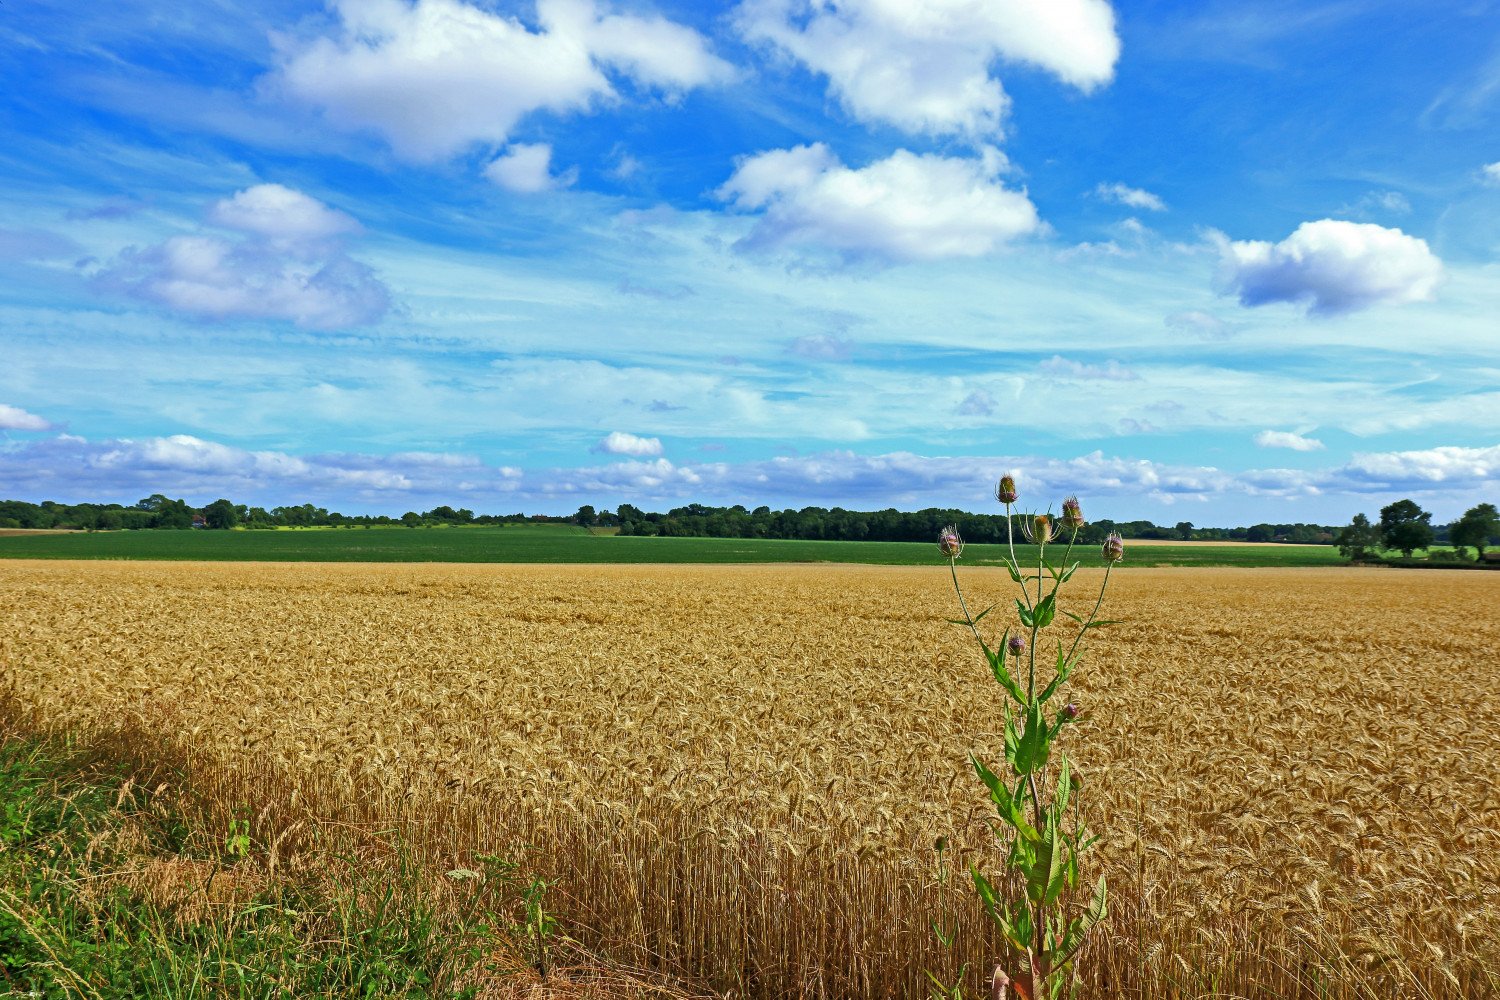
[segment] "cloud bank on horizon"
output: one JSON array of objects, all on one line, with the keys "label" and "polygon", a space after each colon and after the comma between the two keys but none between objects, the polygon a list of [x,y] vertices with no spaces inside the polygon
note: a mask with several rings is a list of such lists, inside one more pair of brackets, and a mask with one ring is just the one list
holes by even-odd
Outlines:
[{"label": "cloud bank on horizon", "polygon": [[1439,10],[1372,12],[1328,0],[1299,28],[1250,32],[1237,6],[1213,0],[1190,12],[1131,10],[1102,1],[745,0],[705,6],[680,0],[280,0],[154,22],[131,0],[70,15],[39,6],[8,14],[4,64],[31,87],[7,92],[0,242],[0,478],[19,499],[121,500],[163,491],[385,512],[460,499],[470,508],[688,503],[983,506],[989,478],[1014,467],[1045,489],[1108,497],[1119,520],[1197,505],[1196,521],[1339,520],[1409,494],[1452,516],[1500,486],[1500,165],[1494,161],[1500,92],[1484,84],[1493,53],[1477,25],[1500,14],[1500,0],[1437,0]]}]

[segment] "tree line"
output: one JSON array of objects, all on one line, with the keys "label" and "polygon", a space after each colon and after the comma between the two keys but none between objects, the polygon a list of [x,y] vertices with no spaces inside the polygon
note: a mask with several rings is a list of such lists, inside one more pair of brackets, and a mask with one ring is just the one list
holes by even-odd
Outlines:
[{"label": "tree line", "polygon": [[[445,505],[401,515],[347,515],[308,503],[267,508],[234,503],[222,498],[200,508],[158,493],[130,505],[0,500],[0,528],[59,528],[89,530],[192,529],[224,530],[238,528],[479,525],[518,523],[573,523],[587,528],[616,527],[620,535],[858,541],[931,541],[943,527],[952,523],[969,542],[1002,543],[1006,537],[1006,516],[945,509],[859,511],[811,506],[799,509],[691,504],[661,512],[648,512],[628,503],[613,511],[584,505],[572,516],[518,513],[484,514]],[[1402,552],[1405,557],[1440,544],[1453,545],[1462,557],[1472,547],[1482,560],[1486,548],[1500,543],[1500,524],[1494,504],[1479,504],[1449,525],[1433,525],[1431,515],[1408,498],[1383,507],[1378,524],[1359,514],[1345,527],[1303,523],[1263,523],[1237,527],[1201,527],[1184,520],[1167,527],[1148,520],[1091,522],[1080,533],[1080,543],[1099,544],[1110,531],[1129,539],[1267,542],[1337,545],[1344,556],[1360,562],[1374,559],[1382,549]]]},{"label": "tree line", "polygon": [[1335,541],[1342,555],[1356,562],[1375,561],[1382,550],[1398,551],[1409,561],[1416,550],[1429,550],[1437,543],[1452,545],[1456,559],[1466,559],[1469,547],[1475,549],[1477,561],[1484,561],[1487,548],[1500,544],[1500,514],[1494,504],[1481,503],[1468,510],[1457,520],[1447,525],[1433,526],[1431,514],[1409,499],[1402,499],[1381,509],[1378,524],[1373,524],[1364,513],[1356,514],[1350,524],[1341,529]]}]

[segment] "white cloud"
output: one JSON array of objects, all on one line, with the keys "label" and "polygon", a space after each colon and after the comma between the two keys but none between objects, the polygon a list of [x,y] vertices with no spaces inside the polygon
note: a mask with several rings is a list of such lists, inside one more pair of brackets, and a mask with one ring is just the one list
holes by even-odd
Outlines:
[{"label": "white cloud", "polygon": [[359,225],[351,216],[331,208],[304,193],[273,183],[256,185],[215,203],[208,212],[208,220],[221,226],[273,239],[298,240],[317,240],[359,231]]},{"label": "white cloud", "polygon": [[991,75],[991,67],[999,60],[1039,67],[1086,92],[1110,80],[1120,50],[1111,6],[1104,0],[920,0],[837,0],[745,0],[735,12],[736,25],[746,40],[766,44],[828,78],[830,90],[850,115],[862,121],[887,123],[912,133],[992,138],[1000,134],[1010,102],[999,79]]},{"label": "white cloud", "polygon": [[17,407],[11,405],[0,403],[0,430],[37,431],[45,431],[51,428],[51,424],[42,418]]},{"label": "white cloud", "polygon": [[0,477],[16,497],[69,501],[127,499],[160,491],[205,502],[219,495],[257,504],[305,502],[356,504],[355,511],[396,513],[412,504],[463,502],[479,511],[589,497],[589,503],[749,503],[842,505],[856,508],[942,506],[982,509],[998,473],[1017,473],[1024,507],[1043,507],[1072,492],[1084,497],[1087,515],[1095,518],[1143,503],[1242,502],[1246,497],[1288,500],[1341,497],[1362,503],[1382,503],[1404,495],[1441,501],[1460,511],[1475,496],[1500,486],[1500,445],[1477,448],[1447,446],[1418,451],[1359,454],[1344,465],[1308,470],[1276,469],[1225,470],[1209,466],[1178,465],[1093,452],[1067,459],[1032,455],[925,456],[908,452],[862,455],[843,450],[742,462],[674,463],[650,452],[601,466],[521,470],[512,466],[489,466],[470,455],[438,453],[297,455],[244,449],[187,435],[97,442],[61,435],[0,451]]},{"label": "white cloud", "polygon": [[1266,448],[1282,448],[1305,452],[1308,451],[1321,450],[1326,446],[1319,440],[1307,437],[1291,432],[1265,430],[1255,435],[1254,440],[1258,446]]},{"label": "white cloud", "polygon": [[1274,302],[1304,303],[1314,315],[1334,315],[1382,304],[1398,304],[1430,300],[1442,274],[1442,265],[1424,240],[1378,225],[1326,219],[1302,224],[1291,236],[1277,244],[1261,241],[1234,241],[1216,235],[1223,265],[1221,278],[1226,292],[1237,294],[1241,303],[1252,307]]},{"label": "white cloud", "polygon": [[1103,365],[1077,362],[1055,355],[1051,359],[1041,362],[1038,367],[1041,371],[1058,377],[1084,380],[1135,381],[1140,378],[1136,373],[1113,359],[1106,361]]},{"label": "white cloud", "polygon": [[1437,484],[1478,485],[1500,479],[1500,445],[1479,448],[1447,446],[1423,450],[1381,453],[1357,453],[1342,471],[1350,477],[1377,486],[1382,485],[1423,487]]},{"label": "white cloud", "polygon": [[1485,182],[1492,185],[1500,186],[1500,160],[1486,165],[1481,168],[1481,175]]},{"label": "white cloud", "polygon": [[523,117],[535,111],[580,112],[620,98],[605,71],[610,69],[638,85],[671,94],[731,78],[733,72],[696,32],[660,17],[602,14],[592,0],[537,0],[537,31],[517,20],[456,0],[331,0],[342,26],[337,38],[320,37],[301,44],[284,43],[281,66],[272,81],[288,94],[322,108],[333,123],[343,128],[375,130],[406,158],[425,162],[452,156],[475,144],[503,144]]},{"label": "white cloud", "polygon": [[978,389],[967,394],[959,405],[956,411],[960,416],[993,416],[998,404],[993,395],[986,390]]},{"label": "white cloud", "polygon": [[639,436],[625,432],[614,431],[598,442],[591,450],[597,452],[609,454],[637,456],[660,456],[663,452],[663,447],[659,438]]},{"label": "white cloud", "polygon": [[1007,241],[1039,229],[1038,213],[1024,192],[1007,189],[997,178],[1005,164],[1004,157],[991,149],[978,158],[952,158],[899,150],[888,158],[858,169],[846,168],[826,146],[820,143],[759,153],[740,160],[733,175],[716,193],[738,210],[763,212],[746,245],[752,247],[778,247],[810,243],[853,257],[871,256],[895,260],[927,260],[984,255]]},{"label": "white cloud", "polygon": [[219,319],[238,318],[286,320],[311,329],[336,329],[378,321],[390,305],[387,289],[367,266],[346,256],[337,237],[360,228],[355,220],[298,191],[270,183],[250,188],[212,205],[207,217],[217,224],[242,231],[245,235],[233,240],[202,234],[174,236],[152,247],[127,249],[95,275],[96,286],[193,315]]},{"label": "white cloud", "polygon": [[1120,183],[1100,183],[1095,190],[1096,196],[1104,200],[1134,208],[1152,211],[1165,211],[1167,206],[1160,197],[1148,191],[1130,187]]},{"label": "white cloud", "polygon": [[486,177],[501,187],[516,193],[537,193],[561,187],[571,186],[577,179],[576,167],[559,176],[551,175],[552,147],[548,144],[512,144],[503,155],[490,162],[484,171]]}]

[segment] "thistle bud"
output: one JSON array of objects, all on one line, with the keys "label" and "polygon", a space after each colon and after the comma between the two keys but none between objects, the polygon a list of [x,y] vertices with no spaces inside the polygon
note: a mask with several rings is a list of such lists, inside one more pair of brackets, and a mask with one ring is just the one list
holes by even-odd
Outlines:
[{"label": "thistle bud", "polygon": [[1014,656],[1019,657],[1023,654],[1027,646],[1026,639],[1019,633],[1010,637],[1007,644],[1009,650]]},{"label": "thistle bud", "polygon": [[1086,523],[1081,513],[1081,506],[1076,496],[1070,496],[1063,501],[1062,508],[1061,524],[1066,529],[1073,532],[1080,530]]},{"label": "thistle bud", "polygon": [[996,499],[1001,503],[1008,506],[1015,503],[1018,497],[1014,474],[1006,474],[1000,479],[995,492]]},{"label": "thistle bud", "polygon": [[942,529],[939,535],[938,548],[943,555],[954,560],[960,556],[963,548],[963,542],[955,526],[951,525]]},{"label": "thistle bud", "polygon": [[1052,538],[1052,526],[1050,517],[1045,514],[1038,514],[1034,516],[1033,521],[1031,537],[1036,544],[1044,544]]},{"label": "thistle bud", "polygon": [[1069,720],[1073,720],[1078,717],[1080,710],[1076,703],[1067,703],[1062,710],[1062,714]]},{"label": "thistle bud", "polygon": [[1105,561],[1111,563],[1119,562],[1123,559],[1124,551],[1123,538],[1116,532],[1112,532],[1107,537],[1102,547],[1102,555]]}]

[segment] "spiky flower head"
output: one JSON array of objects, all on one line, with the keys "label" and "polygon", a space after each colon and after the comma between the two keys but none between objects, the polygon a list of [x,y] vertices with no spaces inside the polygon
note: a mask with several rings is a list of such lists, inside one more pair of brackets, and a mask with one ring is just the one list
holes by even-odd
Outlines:
[{"label": "spiky flower head", "polygon": [[955,526],[949,525],[941,530],[938,540],[938,546],[941,553],[946,557],[953,559],[960,557],[964,544]]},{"label": "spiky flower head", "polygon": [[1027,646],[1026,638],[1018,633],[1010,637],[1007,644],[1009,650],[1014,656],[1018,657],[1023,654]]},{"label": "spiky flower head", "polygon": [[1080,504],[1076,496],[1070,496],[1063,501],[1061,520],[1062,527],[1068,531],[1075,532],[1081,529],[1086,523],[1082,515]]},{"label": "spiky flower head", "polygon": [[1124,547],[1123,540],[1118,532],[1111,532],[1106,538],[1102,547],[1102,556],[1106,562],[1113,563],[1121,561],[1124,555]]},{"label": "spiky flower head", "polygon": [[1029,519],[1022,518],[1022,532],[1028,540],[1037,545],[1044,545],[1053,541],[1058,535],[1059,527],[1048,514],[1037,514]]},{"label": "spiky flower head", "polygon": [[1001,503],[1008,506],[1015,503],[1018,498],[1018,494],[1014,474],[1008,473],[1000,478],[995,491],[996,499]]}]

